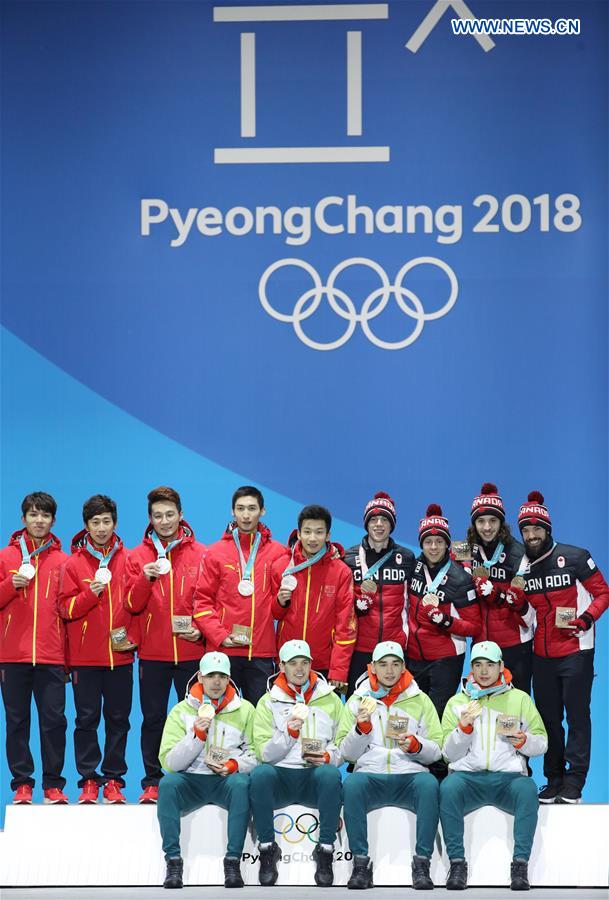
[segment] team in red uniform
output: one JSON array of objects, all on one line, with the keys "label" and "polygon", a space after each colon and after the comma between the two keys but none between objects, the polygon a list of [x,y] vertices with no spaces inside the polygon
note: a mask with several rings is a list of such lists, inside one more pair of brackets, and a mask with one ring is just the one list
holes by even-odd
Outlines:
[{"label": "team in red uniform", "polygon": [[198,670],[198,663],[204,651],[200,631],[192,625],[194,591],[201,563],[206,551],[205,546],[197,542],[193,531],[183,518],[180,495],[171,487],[158,487],[148,494],[149,523],[142,543],[127,555],[125,609],[137,617],[140,699],[143,717],[141,743],[145,772],[142,784],[144,791],[139,801],[143,803],[155,803],[158,797],[158,784],[162,775],[159,759],[160,742],[167,714],[167,706],[172,683],[179,701],[185,696],[187,684]]},{"label": "team in red uniform", "polygon": [[[76,714],[74,741],[76,767],[81,777],[78,784],[82,790],[78,803],[96,803],[102,785],[104,803],[125,803],[122,791],[127,765],[125,754],[132,700],[134,647],[131,616],[123,606],[124,577],[126,554],[122,541],[116,533],[117,511],[115,501],[104,495],[95,495],[85,502],[83,509],[84,528],[72,540],[72,555],[63,567],[58,605],[60,613],[65,621]],[[97,734],[103,706],[105,736],[103,760]],[[97,770],[101,762],[101,776]]]},{"label": "team in red uniform", "polygon": [[68,799],[62,790],[66,780],[62,777],[67,724],[65,716],[65,631],[57,606],[61,567],[68,557],[61,550],[60,541],[51,532],[58,506],[53,498],[42,491],[26,495],[22,503],[23,528],[13,534],[8,546],[0,552],[0,679],[6,718],[6,748],[8,764],[12,774],[11,789],[15,792],[14,803],[32,803],[34,762],[29,748],[31,700],[33,695],[38,711],[42,765],[42,784],[45,803],[67,803]]},{"label": "team in red uniform", "polygon": [[277,651],[290,640],[306,641],[311,648],[313,669],[321,672],[340,689],[346,689],[350,662],[356,640],[357,626],[354,612],[352,578],[350,570],[343,560],[344,552],[341,546],[330,541],[331,515],[326,508],[310,504],[299,513],[298,528],[290,537],[289,548],[272,566],[273,615],[278,620],[277,635]]}]

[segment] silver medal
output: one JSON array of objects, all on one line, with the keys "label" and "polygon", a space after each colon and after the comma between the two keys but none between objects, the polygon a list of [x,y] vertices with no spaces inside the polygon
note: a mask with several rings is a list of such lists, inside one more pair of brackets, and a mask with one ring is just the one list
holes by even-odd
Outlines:
[{"label": "silver medal", "polygon": [[241,595],[245,597],[253,596],[254,591],[254,586],[251,581],[246,579],[241,579],[238,584],[238,590]]},{"label": "silver medal", "polygon": [[99,567],[95,574],[95,581],[104,584],[109,584],[112,578],[112,573],[108,567]]},{"label": "silver medal", "polygon": [[160,575],[168,574],[171,570],[171,564],[169,560],[165,557],[158,557],[156,562],[158,571]]},{"label": "silver medal", "polygon": [[18,570],[18,574],[30,580],[34,578],[36,573],[36,569],[34,565],[30,563],[23,563]]},{"label": "silver medal", "polygon": [[282,577],[281,584],[281,588],[290,591],[294,591],[297,586],[297,581],[296,577],[292,574],[287,574]]}]

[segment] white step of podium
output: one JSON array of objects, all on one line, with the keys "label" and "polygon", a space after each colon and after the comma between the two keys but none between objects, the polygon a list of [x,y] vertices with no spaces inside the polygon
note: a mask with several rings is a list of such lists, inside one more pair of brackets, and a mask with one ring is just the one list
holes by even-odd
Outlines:
[{"label": "white step of podium", "polygon": [[[153,886],[162,884],[165,868],[154,806],[51,806],[8,807],[4,832],[0,834],[0,885],[4,887],[49,886]],[[542,887],[608,887],[607,839],[609,831],[609,806],[604,805],[542,806],[529,871],[532,885]],[[512,817],[488,806],[466,817],[465,844],[470,870],[469,885],[505,886],[509,881],[509,867],[512,856]],[[415,841],[415,816],[410,812],[391,807],[368,815],[370,854],[374,862],[374,886],[410,885],[410,864]],[[182,819],[182,844],[186,885],[219,885],[223,883],[222,861],[226,838],[226,811],[209,805]],[[312,886],[314,865],[310,859],[317,835],[316,812],[294,805],[276,813],[277,840],[283,851],[278,884]],[[345,828],[341,827],[335,849],[335,885],[345,885],[352,869]],[[246,884],[257,884],[258,854],[252,834],[248,832],[241,869]],[[448,864],[440,836],[432,863],[432,876],[436,885],[444,885]]]}]

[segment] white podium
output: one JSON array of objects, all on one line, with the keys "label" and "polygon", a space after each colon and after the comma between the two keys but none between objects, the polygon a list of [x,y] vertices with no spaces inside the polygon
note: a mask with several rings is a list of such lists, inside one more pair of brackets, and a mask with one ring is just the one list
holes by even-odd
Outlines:
[{"label": "white podium", "polygon": [[[51,806],[8,807],[4,832],[0,832],[0,886],[156,886],[163,882],[165,867],[154,806]],[[607,840],[609,829],[609,806],[604,805],[542,806],[529,871],[531,884],[538,887],[605,887],[609,886]],[[465,842],[471,886],[507,886],[512,855],[512,817],[493,808],[483,808],[466,817]],[[401,886],[410,884],[410,866],[415,840],[415,815],[390,806],[368,815],[370,852],[374,862],[374,886]],[[223,885],[222,861],[226,839],[226,811],[208,805],[182,819],[182,843],[186,885]],[[276,812],[277,840],[283,852],[278,883],[285,885],[313,885],[314,864],[310,858],[319,832],[315,811],[295,806]],[[351,857],[343,825],[335,846],[335,885],[346,885],[351,869]],[[246,884],[257,884],[258,852],[252,835],[249,831],[243,854],[242,873]],[[443,886],[449,865],[439,833],[432,863],[432,876],[437,886]]]}]

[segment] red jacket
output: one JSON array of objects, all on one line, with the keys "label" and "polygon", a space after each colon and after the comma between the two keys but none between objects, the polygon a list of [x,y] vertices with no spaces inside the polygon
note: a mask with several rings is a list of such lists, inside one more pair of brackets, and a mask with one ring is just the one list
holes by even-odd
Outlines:
[{"label": "red jacket", "polygon": [[[276,558],[284,553],[284,547],[272,539],[270,530],[263,524],[258,525],[261,538],[253,570],[254,593],[248,597],[241,596],[237,588],[242,575],[238,551],[233,538],[231,524],[220,541],[209,547],[195,593],[195,621],[207,642],[208,650],[217,650],[230,633],[234,624],[252,627],[252,641],[249,646],[221,649],[230,656],[265,657],[276,657],[273,615],[271,611],[272,599],[270,581],[271,565]],[[255,535],[239,534],[243,556],[247,563]]]},{"label": "red jacket", "polygon": [[[474,641],[479,639],[481,621],[479,604],[471,577],[460,564],[453,561],[436,592],[439,599],[438,609],[447,617],[443,624],[438,625],[429,620],[428,612],[433,608],[423,606],[422,601],[428,590],[425,574],[426,563],[423,554],[418,557],[409,585],[407,655],[409,659],[432,661],[465,653],[467,636]],[[429,572],[433,578],[447,560],[443,560]]]},{"label": "red jacket", "polygon": [[147,527],[142,544],[128,552],[125,570],[125,591],[124,604],[127,611],[135,616],[139,630],[138,655],[143,660],[167,661],[176,663],[187,660],[200,659],[204,652],[202,641],[190,642],[172,633],[172,615],[193,615],[193,595],[201,564],[207,549],[204,545],[195,541],[194,532],[186,522],[182,519],[180,533],[183,540],[166,555],[171,563],[171,571],[150,582],[143,573],[143,565],[157,560],[157,552],[151,538],[152,526]]},{"label": "red jacket", "polygon": [[29,553],[35,549],[31,538],[27,536],[26,529],[13,533],[8,547],[0,551],[0,662],[65,665],[65,629],[57,607],[61,567],[68,558],[62,551],[60,540],[51,534],[52,544],[48,549],[31,558],[31,563],[36,567],[36,574],[27,587],[17,590],[13,587],[12,576],[22,564],[22,555],[19,539],[23,533]]},{"label": "red jacket", "polygon": [[128,628],[130,638],[134,643],[131,625],[131,616],[124,608],[123,603],[125,563],[127,554],[118,535],[114,535],[111,549],[118,547],[111,559],[108,567],[112,575],[112,580],[98,597],[89,587],[99,566],[99,560],[91,555],[86,548],[87,531],[83,530],[72,539],[72,555],[65,564],[62,571],[58,604],[60,614],[66,622],[66,629],[68,644],[68,664],[72,667],[84,666],[113,667],[133,663],[134,651],[117,651],[112,649],[111,630],[123,626]]},{"label": "red jacket", "polygon": [[[315,564],[295,574],[298,584],[293,592],[290,606],[282,607],[277,600],[283,572],[290,565],[291,549],[284,549],[283,555],[273,565],[271,572],[273,599],[273,615],[279,622],[277,630],[277,648],[292,639],[308,641],[313,657],[313,668],[327,672],[331,680],[347,682],[350,662],[357,638],[357,622],[354,610],[353,580],[351,570],[343,561],[344,551],[339,544],[329,544],[326,554]],[[294,561],[297,566],[305,560],[299,540],[294,544]]]},{"label": "red jacket", "polygon": [[[594,624],[609,605],[609,586],[587,550],[566,544],[556,544],[550,553],[532,561],[524,576],[526,583],[526,598],[535,612],[536,627],[534,635],[533,652],[538,656],[555,658],[594,648],[595,629]],[[575,636],[572,629],[556,627],[556,611],[558,607],[571,607],[574,616],[588,618],[591,627],[580,636]]]}]

